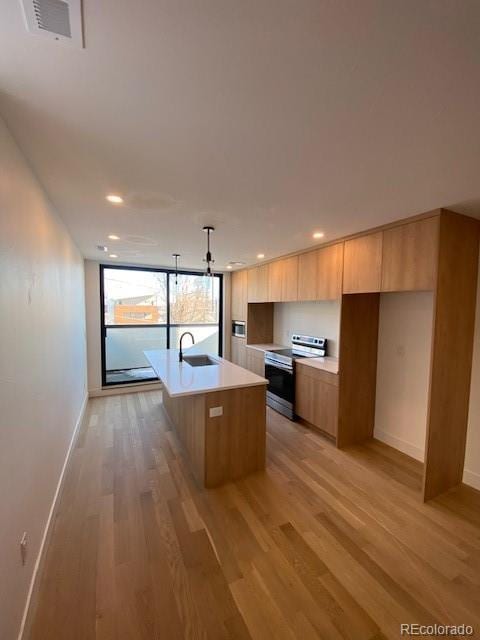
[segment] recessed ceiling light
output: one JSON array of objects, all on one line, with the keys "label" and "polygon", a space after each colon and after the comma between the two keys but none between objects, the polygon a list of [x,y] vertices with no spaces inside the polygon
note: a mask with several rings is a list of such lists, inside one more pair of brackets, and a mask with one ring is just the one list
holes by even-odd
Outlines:
[{"label": "recessed ceiling light", "polygon": [[109,257],[112,258],[118,258],[118,255],[116,254],[109,254]]},{"label": "recessed ceiling light", "polygon": [[258,253],[260,254],[257,254],[257,258],[259,259],[263,259],[265,256],[266,255],[262,253]]},{"label": "recessed ceiling light", "polygon": [[313,234],[313,238],[315,239],[319,239],[324,237],[324,233],[322,232],[314,232]]},{"label": "recessed ceiling light", "polygon": [[106,196],[107,201],[108,201],[113,204],[119,204],[123,203],[123,199],[121,196],[114,194],[110,194]]},{"label": "recessed ceiling light", "polygon": [[119,236],[115,235],[116,234],[112,234],[108,236],[109,239],[114,240],[118,240],[120,239]]},{"label": "recessed ceiling light", "polygon": [[227,265],[227,269],[230,270],[233,268],[232,265]]}]

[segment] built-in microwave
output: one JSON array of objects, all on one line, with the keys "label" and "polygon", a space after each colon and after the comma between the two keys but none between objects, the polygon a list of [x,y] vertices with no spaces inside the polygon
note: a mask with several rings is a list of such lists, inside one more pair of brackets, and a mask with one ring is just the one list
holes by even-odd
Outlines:
[{"label": "built-in microwave", "polygon": [[232,320],[232,334],[233,336],[242,337],[246,337],[246,323],[247,322],[243,321],[234,320],[233,322]]}]

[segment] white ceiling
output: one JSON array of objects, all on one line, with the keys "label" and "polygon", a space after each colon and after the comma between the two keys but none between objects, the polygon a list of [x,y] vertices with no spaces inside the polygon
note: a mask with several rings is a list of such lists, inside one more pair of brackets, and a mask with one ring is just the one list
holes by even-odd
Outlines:
[{"label": "white ceiling", "polygon": [[[135,263],[172,264],[171,252],[182,253],[181,265],[200,268],[204,251],[203,224],[217,226],[212,246],[218,269],[232,259],[254,264],[258,251],[272,257],[313,244],[312,230],[325,231],[325,240],[444,205],[475,215],[480,211],[480,2],[476,0],[181,0],[84,0],[86,49],[71,48],[26,32],[19,0],[0,0],[0,111],[86,258],[99,258],[98,245],[112,232],[123,239],[109,245],[123,260]],[[108,192],[124,194],[127,205],[114,208],[103,199]]]}]

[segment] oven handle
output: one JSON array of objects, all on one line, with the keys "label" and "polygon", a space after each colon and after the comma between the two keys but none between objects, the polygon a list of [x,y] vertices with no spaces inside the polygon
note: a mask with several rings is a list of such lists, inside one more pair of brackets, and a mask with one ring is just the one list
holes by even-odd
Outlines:
[{"label": "oven handle", "polygon": [[276,361],[265,359],[265,364],[278,368],[287,372],[293,374],[293,368],[286,365],[281,364]]}]

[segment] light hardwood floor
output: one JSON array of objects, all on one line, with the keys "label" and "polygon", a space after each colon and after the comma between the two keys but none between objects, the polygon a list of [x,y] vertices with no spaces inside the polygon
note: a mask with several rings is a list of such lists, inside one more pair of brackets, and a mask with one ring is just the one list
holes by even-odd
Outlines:
[{"label": "light hardwood floor", "polygon": [[315,638],[361,640],[399,637],[400,622],[473,624],[480,636],[480,494],[463,486],[425,505],[420,500],[422,465],[377,442],[340,451],[323,438],[273,412],[268,412],[267,471],[219,489],[199,491],[161,408],[161,393],[152,392],[92,399],[69,467],[40,584],[30,635],[31,640],[194,639],[248,638],[284,640]]}]

